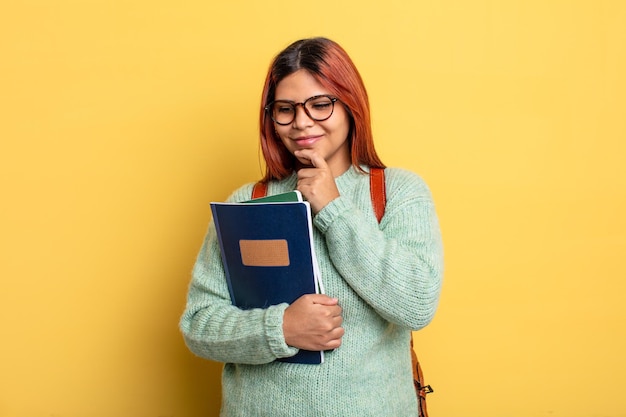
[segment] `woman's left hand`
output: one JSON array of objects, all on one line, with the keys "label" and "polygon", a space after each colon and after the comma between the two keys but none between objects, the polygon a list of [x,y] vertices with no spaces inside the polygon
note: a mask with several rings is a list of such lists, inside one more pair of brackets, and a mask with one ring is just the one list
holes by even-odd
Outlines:
[{"label": "woman's left hand", "polygon": [[311,162],[311,166],[299,169],[297,173],[298,181],[296,189],[300,191],[305,199],[309,202],[314,213],[318,212],[334,199],[340,196],[333,173],[324,159],[313,150],[309,149],[295,151],[295,156],[299,159],[307,159]]}]

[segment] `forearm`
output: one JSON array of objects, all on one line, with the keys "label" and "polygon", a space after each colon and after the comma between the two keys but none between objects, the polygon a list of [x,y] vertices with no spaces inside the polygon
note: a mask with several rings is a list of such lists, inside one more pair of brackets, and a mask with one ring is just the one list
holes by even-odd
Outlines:
[{"label": "forearm", "polygon": [[206,307],[194,312],[189,308],[181,320],[181,329],[186,343],[190,350],[200,357],[222,362],[253,364],[262,364],[271,362],[279,358],[292,356],[297,350],[286,345],[282,333],[282,319],[285,305],[270,306],[266,309],[258,309],[243,311],[231,306],[221,307],[214,306]]},{"label": "forearm", "polygon": [[266,309],[241,310],[231,304],[223,269],[219,255],[219,248],[214,238],[214,231],[211,229],[194,268],[192,281],[189,290],[186,308],[180,322],[181,331],[190,350],[201,357],[223,362],[257,364],[267,363],[279,358],[293,356],[298,350],[285,345],[283,332],[283,317],[286,304],[272,306]]},{"label": "forearm", "polygon": [[333,265],[352,288],[383,317],[390,321],[416,330],[427,325],[432,319],[438,303],[442,277],[442,258],[441,241],[437,222],[432,205],[427,201],[414,200],[395,210],[391,208],[386,214],[379,230],[378,225],[352,205],[349,199],[337,199],[323,216],[327,217],[318,219],[318,223],[326,223],[324,233]]}]

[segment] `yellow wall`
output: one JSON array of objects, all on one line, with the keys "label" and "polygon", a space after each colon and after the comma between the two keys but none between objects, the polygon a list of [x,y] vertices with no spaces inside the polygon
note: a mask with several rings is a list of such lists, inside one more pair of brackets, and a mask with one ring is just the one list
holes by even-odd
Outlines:
[{"label": "yellow wall", "polygon": [[446,279],[440,310],[432,326],[417,335],[419,354],[435,394],[428,397],[431,414],[438,417],[624,416],[625,329],[626,157],[626,2],[557,0],[321,1],[311,3],[238,1],[55,0],[6,2],[0,8],[0,335],[0,417],[68,416],[89,417],[217,416],[220,365],[197,359],[186,350],[177,329],[189,273],[209,219],[208,201],[224,199],[237,185],[260,177],[256,128],[258,101],[265,71],[272,55],[297,38],[322,34],[342,42],[359,67],[370,91],[378,149],[387,164],[417,171],[430,183],[438,206],[446,247]]}]

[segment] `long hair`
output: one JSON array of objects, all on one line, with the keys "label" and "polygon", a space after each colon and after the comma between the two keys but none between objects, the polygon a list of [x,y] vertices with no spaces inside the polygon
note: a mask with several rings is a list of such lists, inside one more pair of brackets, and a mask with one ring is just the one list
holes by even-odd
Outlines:
[{"label": "long hair", "polygon": [[385,167],[376,153],[373,141],[368,95],[361,77],[356,67],[344,49],[335,42],[325,38],[318,37],[296,41],[277,55],[271,63],[265,82],[262,95],[260,114],[260,133],[261,147],[266,164],[266,172],[262,181],[266,182],[273,179],[280,180],[290,175],[295,168],[296,159],[286,148],[276,133],[272,119],[266,111],[265,106],[275,99],[276,86],[286,77],[301,69],[308,71],[316,80],[345,106],[350,120],[350,127],[348,137],[351,153],[351,161],[353,166],[362,171],[361,165],[383,168]]}]

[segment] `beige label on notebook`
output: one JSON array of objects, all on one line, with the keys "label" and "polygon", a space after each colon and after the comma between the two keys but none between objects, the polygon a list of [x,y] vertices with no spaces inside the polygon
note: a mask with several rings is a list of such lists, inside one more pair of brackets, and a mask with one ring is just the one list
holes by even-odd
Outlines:
[{"label": "beige label on notebook", "polygon": [[286,239],[279,239],[275,240],[240,240],[239,243],[242,261],[243,265],[248,266],[263,266],[267,267],[284,266],[289,266],[290,262],[289,260],[288,245]]}]

